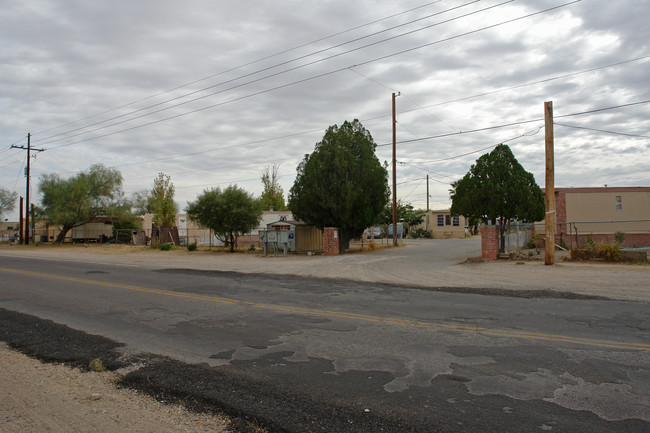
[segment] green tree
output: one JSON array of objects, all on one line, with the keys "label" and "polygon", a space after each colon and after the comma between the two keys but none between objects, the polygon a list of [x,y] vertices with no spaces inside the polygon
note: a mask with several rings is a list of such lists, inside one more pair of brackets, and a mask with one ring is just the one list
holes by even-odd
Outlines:
[{"label": "green tree", "polygon": [[153,216],[152,222],[159,227],[175,227],[176,223],[176,216],[178,208],[174,200],[175,188],[169,177],[160,172],[158,176],[154,181],[154,185],[148,200],[148,205]]},{"label": "green tree", "polygon": [[490,221],[494,224],[501,219],[501,252],[504,248],[503,240],[506,226],[511,220],[532,221],[538,221],[543,219],[545,215],[544,197],[541,188],[536,184],[533,174],[527,171],[520,165],[507,145],[500,144],[491,152],[480,157],[465,176],[452,184],[450,194],[452,202],[451,213],[464,216],[469,219],[478,218],[485,222]]},{"label": "green tree", "polygon": [[341,253],[348,248],[351,239],[361,236],[364,229],[376,223],[388,200],[389,194],[387,169],[379,162],[375,154],[376,145],[368,131],[356,119],[352,122],[345,121],[340,127],[336,125],[330,126],[312,154],[306,156],[297,169],[297,176],[289,195],[289,207],[295,217],[320,228],[329,227],[338,227],[340,232],[339,249]]},{"label": "green tree", "polygon": [[[397,221],[405,223],[409,227],[421,224],[424,220],[426,214],[426,210],[416,209],[409,203],[403,203],[400,199],[396,204]],[[392,203],[388,203],[382,212],[380,219],[380,223],[388,225],[393,223],[393,218]]]},{"label": "green tree", "polygon": [[219,187],[206,190],[193,202],[189,203],[186,209],[189,219],[197,223],[201,226],[213,230],[216,236],[230,246],[230,251],[233,252],[236,245],[237,237],[250,231],[258,226],[263,212],[263,203],[244,190],[239,188],[235,185],[231,185],[222,191]]},{"label": "green tree", "polygon": [[39,185],[39,189],[42,194],[41,206],[43,214],[49,225],[60,225],[62,229],[57,237],[56,242],[62,242],[69,230],[73,228],[84,224],[99,216],[114,218],[121,218],[130,215],[130,204],[123,199],[122,184],[122,176],[118,170],[104,167],[101,163],[90,167],[88,171],[66,179],[61,178],[55,174],[42,175]]},{"label": "green tree", "polygon": [[261,179],[264,186],[264,190],[261,196],[261,199],[264,204],[266,209],[273,207],[274,210],[282,211],[287,209],[284,198],[284,192],[278,181],[278,165],[273,165],[271,169],[268,165],[262,173]]},{"label": "green tree", "polygon": [[3,188],[0,188],[0,216],[7,213],[11,212],[15,209],[15,205],[18,195],[16,192],[12,192]]}]

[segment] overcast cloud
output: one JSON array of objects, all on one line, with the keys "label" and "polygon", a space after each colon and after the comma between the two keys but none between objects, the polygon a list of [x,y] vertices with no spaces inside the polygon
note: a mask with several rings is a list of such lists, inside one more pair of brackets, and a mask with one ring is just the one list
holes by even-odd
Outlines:
[{"label": "overcast cloud", "polygon": [[[554,101],[556,186],[650,186],[650,48],[650,4],[647,0],[517,1],[427,0],[381,1],[217,1],[123,0],[101,1],[9,0],[0,5],[0,186],[25,195],[25,151],[10,148],[12,144],[25,147],[27,132],[32,134],[32,147],[47,149],[32,160],[32,196],[38,204],[38,176],[53,172],[67,178],[97,162],[122,171],[125,195],[150,188],[159,171],[171,176],[181,209],[206,188],[236,184],[257,195],[263,191],[259,173],[266,167],[277,163],[286,197],[293,183],[297,165],[331,125],[358,118],[374,137],[380,161],[391,161],[391,93],[402,92],[397,99],[397,166],[398,198],[419,208],[426,208],[426,177],[428,173],[431,209],[448,208],[449,183],[463,176],[479,156],[505,141],[522,165],[544,186],[544,101]],[[501,128],[471,131],[511,124]]]}]

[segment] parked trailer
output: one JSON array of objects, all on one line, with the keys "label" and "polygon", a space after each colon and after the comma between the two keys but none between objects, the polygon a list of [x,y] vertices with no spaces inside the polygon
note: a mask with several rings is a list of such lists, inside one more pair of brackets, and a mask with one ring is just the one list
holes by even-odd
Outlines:
[{"label": "parked trailer", "polygon": [[71,240],[73,243],[90,242],[102,242],[112,237],[113,233],[113,227],[111,222],[93,222],[91,223],[87,223],[81,226],[75,227],[71,230]]}]

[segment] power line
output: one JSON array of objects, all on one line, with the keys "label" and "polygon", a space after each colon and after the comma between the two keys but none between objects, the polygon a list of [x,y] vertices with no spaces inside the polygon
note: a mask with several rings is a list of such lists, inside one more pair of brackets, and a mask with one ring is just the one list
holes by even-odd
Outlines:
[{"label": "power line", "polygon": [[248,62],[231,68],[193,81],[155,94],[90,116],[63,124],[46,130],[37,132],[36,134],[44,133],[99,116],[123,108],[163,95],[218,76],[270,59],[325,40],[386,20],[441,2],[443,0],[437,0],[401,12],[341,31],[294,47],[280,51],[253,61]]},{"label": "power line", "polygon": [[556,125],[570,128],[586,130],[605,133],[609,134],[625,136],[639,138],[650,138],[650,136],[634,134],[625,133],[605,130],[585,127],[573,125],[558,123],[554,122],[554,125]]},{"label": "power line", "polygon": [[[407,110],[403,110],[399,113],[403,114],[408,113],[422,109],[434,107],[477,98],[494,94],[515,90],[521,88],[571,77],[608,68],[617,66],[650,58],[650,56],[643,56],[606,65],[604,65],[576,72],[564,74],[535,81],[500,89],[498,89],[481,93],[464,97],[423,106],[419,108]],[[389,115],[384,115],[366,120],[375,120],[391,116]],[[365,77],[373,81],[377,82],[369,77]]]},{"label": "power line", "polygon": [[[188,93],[142,108],[88,125],[39,139],[38,142],[49,140],[56,137],[85,129],[140,112],[159,106],[230,83],[306,58],[361,40],[434,16],[444,13],[475,3],[480,0],[472,0],[471,2],[458,6],[405,23],[398,25],[332,46],[270,66]],[[276,76],[355,51],[359,50],[410,34],[430,28],[441,23],[437,23],[428,26],[378,41],[340,53],[304,64],[232,87],[198,97],[172,106],[129,119],[127,121],[134,120],[199,100]],[[107,126],[67,137],[49,141],[45,144],[81,135],[125,122],[118,122]],[[499,6],[515,0],[508,0],[503,3],[442,22],[444,23]]]},{"label": "power line", "polygon": [[588,114],[592,114],[605,111],[621,108],[639,105],[650,103],[650,99],[641,101],[613,106],[602,108],[581,112],[569,114],[564,115],[554,116],[554,118],[561,118],[577,116]]},{"label": "power line", "polygon": [[[547,12],[576,3],[582,0],[575,0],[568,3],[518,17],[495,24],[445,38],[425,44],[396,52],[350,66],[348,66],[295,81],[218,103],[150,122],[67,144],[53,147],[57,148],[92,140],[158,123],[224,105],[230,103],[313,80],[337,73],[353,67],[364,65],[431,46],[440,43],[463,37]],[[129,119],[67,137],[40,144],[43,145],[85,134],[109,127],[114,126],[164,111],[221,93],[254,83],[327,60],[381,43],[399,36],[382,40],[311,62],[253,80],[197,98],[167,107]],[[500,6],[515,0],[508,1],[445,21],[447,22]]]},{"label": "power line", "polygon": [[[400,144],[409,143],[426,140],[442,138],[473,133],[519,125],[544,121],[543,118],[529,120],[516,122],[469,130],[430,136],[415,139],[403,140],[396,143]],[[578,116],[582,115],[593,114],[605,111],[650,103],[650,100],[645,100],[636,102],[601,108],[580,112],[563,115],[554,116],[554,118],[561,118]],[[377,147],[392,145],[392,143],[384,143],[382,144],[378,144]]]},{"label": "power line", "polygon": [[[542,118],[536,119],[516,122],[488,127],[478,128],[470,130],[462,131],[451,133],[442,134],[414,139],[404,140],[396,142],[399,144],[402,144],[434,139],[447,137],[474,133],[503,128],[531,123],[539,122],[545,120]],[[377,147],[392,145],[392,143],[385,143],[383,144],[378,144]]]}]

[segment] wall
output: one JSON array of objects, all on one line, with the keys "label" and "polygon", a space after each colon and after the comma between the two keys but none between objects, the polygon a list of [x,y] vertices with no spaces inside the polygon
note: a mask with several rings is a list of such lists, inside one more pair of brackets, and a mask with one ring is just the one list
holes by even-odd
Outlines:
[{"label": "wall", "polygon": [[494,225],[487,225],[483,224],[480,228],[481,237],[482,257],[483,260],[495,260],[498,258],[499,242],[498,226]]},{"label": "wall", "polygon": [[[617,221],[650,219],[650,188],[597,188],[591,189],[584,188],[580,189],[570,189],[557,191],[566,195],[566,221]],[[616,196],[621,196],[621,208],[617,209]]]},{"label": "wall", "polygon": [[[573,246],[577,243],[580,247],[584,247],[587,237],[598,243],[615,243],[614,233],[619,232],[625,233],[624,247],[650,246],[650,187],[599,187],[597,188],[556,188],[556,220],[558,224],[556,230],[556,242],[559,243],[560,235],[567,246]],[[544,222],[537,222],[534,230],[539,233],[544,233]],[[620,209],[617,209],[616,196],[621,196]]]},{"label": "wall", "polygon": [[324,255],[339,255],[339,229],[335,227],[325,227],[323,230],[323,251]]}]

